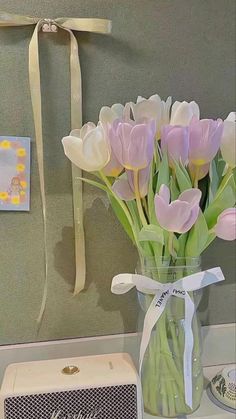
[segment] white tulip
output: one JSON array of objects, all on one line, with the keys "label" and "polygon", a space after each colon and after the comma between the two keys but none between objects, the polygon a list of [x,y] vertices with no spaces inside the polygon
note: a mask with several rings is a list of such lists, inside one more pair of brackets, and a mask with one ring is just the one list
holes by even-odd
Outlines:
[{"label": "white tulip", "polygon": [[106,123],[112,124],[113,121],[117,119],[124,119],[125,109],[124,105],[117,103],[118,104],[113,104],[111,107],[105,106],[101,108],[99,115],[99,121],[103,124],[108,124]]},{"label": "white tulip", "polygon": [[198,104],[194,101],[192,101],[189,103],[185,101],[183,102],[175,101],[172,107],[171,113],[170,124],[170,125],[174,125],[187,126],[189,125],[193,117],[200,118],[200,112]]},{"label": "white tulip", "polygon": [[103,128],[100,124],[96,127],[93,123],[86,123],[81,129],[71,131],[70,135],[62,139],[65,154],[69,159],[74,164],[80,168],[85,171],[90,172],[98,171],[104,168],[109,161],[110,157],[110,153],[109,148]]},{"label": "white tulip", "polygon": [[224,128],[222,137],[221,142],[221,151],[223,159],[225,160],[228,165],[232,168],[236,167],[236,121],[235,123],[236,117],[236,112],[231,112],[228,116],[224,122]]},{"label": "white tulip", "polygon": [[161,129],[163,125],[169,124],[170,117],[169,116],[172,97],[168,97],[166,101],[161,100],[160,95],[154,94],[148,99],[138,96],[136,104],[132,103],[130,105],[132,109],[133,114],[135,121],[141,121],[144,119],[154,120],[156,123],[157,135],[157,139],[161,138],[160,137]]}]

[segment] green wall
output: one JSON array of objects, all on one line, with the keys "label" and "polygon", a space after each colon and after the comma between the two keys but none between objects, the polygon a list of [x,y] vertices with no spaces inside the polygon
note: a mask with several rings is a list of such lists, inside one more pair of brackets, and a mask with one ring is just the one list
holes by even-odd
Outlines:
[{"label": "green wall", "polygon": [[[134,292],[120,297],[110,294],[111,277],[116,273],[128,271],[132,272],[136,263],[136,254],[108,206],[106,198],[91,187],[86,187],[84,192],[87,269],[86,290],[76,297],[72,296],[74,272],[73,228],[70,165],[63,154],[60,139],[69,132],[69,70],[68,65],[69,49],[68,36],[61,31],[57,34],[44,34],[40,36],[40,57],[42,73],[42,83],[45,159],[49,236],[49,295],[44,320],[38,333],[35,320],[39,311],[43,287],[43,235],[38,173],[35,155],[34,132],[27,71],[28,65],[27,50],[33,28],[6,28],[0,30],[0,135],[31,136],[33,140],[32,175],[32,200],[30,213],[0,213],[0,344],[81,336],[109,334],[135,331],[137,308]],[[203,117],[225,117],[235,106],[235,36],[235,0],[40,0],[0,0],[0,9],[14,13],[48,17],[66,16],[81,17],[105,17],[113,20],[113,36],[78,34],[83,78],[83,120],[97,120],[99,110],[102,105],[135,100],[138,94],[145,96],[157,92],[164,98],[171,94],[174,100],[194,99],[199,103]],[[203,321],[207,325],[235,321],[234,301],[235,289],[235,247],[233,243],[216,242],[204,257],[203,267],[222,266],[226,275],[226,282],[205,292],[201,308]]]}]

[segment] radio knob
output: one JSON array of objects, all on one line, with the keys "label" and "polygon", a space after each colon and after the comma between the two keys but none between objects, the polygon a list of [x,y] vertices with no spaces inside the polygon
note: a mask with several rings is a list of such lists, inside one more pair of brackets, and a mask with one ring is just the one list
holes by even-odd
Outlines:
[{"label": "radio knob", "polygon": [[80,372],[80,370],[77,366],[69,365],[71,366],[67,366],[62,369],[62,373],[66,375],[74,375]]}]

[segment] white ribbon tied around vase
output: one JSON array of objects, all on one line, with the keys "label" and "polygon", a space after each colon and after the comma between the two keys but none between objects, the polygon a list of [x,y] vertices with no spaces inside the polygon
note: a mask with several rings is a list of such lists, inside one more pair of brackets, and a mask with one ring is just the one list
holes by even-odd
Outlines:
[{"label": "white ribbon tied around vase", "polygon": [[[82,87],[80,63],[78,49],[78,43],[73,31],[83,31],[95,33],[108,34],[111,32],[111,21],[106,19],[88,18],[69,18],[65,17],[53,19],[48,19],[11,14],[0,10],[0,27],[35,26],[34,32],[29,45],[29,74],[30,88],[34,120],[36,145],[39,174],[40,189],[42,205],[44,232],[45,283],[42,302],[38,319],[40,324],[45,310],[47,297],[48,269],[47,240],[47,225],[45,184],[44,169],[44,154],[42,124],[42,111],[41,88],[40,74],[39,51],[38,35],[40,31],[55,33],[60,29],[66,31],[70,37],[70,53],[71,93],[71,129],[81,128],[82,124]],[[83,211],[82,184],[81,180],[82,174],[81,170],[72,164],[72,175],[73,197],[74,212],[75,238],[76,277],[75,282],[74,294],[78,293],[84,288],[86,275],[85,252],[83,221]]]},{"label": "white ribbon tied around vase", "polygon": [[163,312],[170,297],[174,296],[178,298],[183,298],[185,302],[185,317],[184,326],[185,332],[184,363],[184,376],[185,402],[192,409],[192,362],[193,342],[192,321],[195,310],[195,306],[193,301],[188,292],[195,291],[221,281],[225,279],[221,269],[217,267],[211,269],[190,275],[180,279],[173,283],[160,283],[146,276],[135,274],[119,274],[113,278],[111,289],[112,293],[117,294],[122,294],[126,293],[135,287],[140,292],[146,294],[154,294],[154,297],[149,307],[145,316],[140,350],[139,365],[139,372],[141,377],[142,365],[145,353],[148,347],[153,329]]}]

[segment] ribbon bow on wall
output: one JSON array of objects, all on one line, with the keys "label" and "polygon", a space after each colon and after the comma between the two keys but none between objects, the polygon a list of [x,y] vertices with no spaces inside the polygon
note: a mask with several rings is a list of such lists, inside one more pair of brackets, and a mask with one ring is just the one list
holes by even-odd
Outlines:
[{"label": "ribbon bow on wall", "polygon": [[[86,18],[69,18],[45,19],[11,14],[0,11],[0,27],[22,26],[31,25],[35,26],[34,32],[29,45],[29,79],[35,129],[35,138],[36,144],[42,206],[44,230],[45,272],[45,284],[43,298],[38,321],[41,321],[45,308],[47,296],[48,270],[47,241],[47,226],[46,207],[43,146],[42,119],[42,109],[41,90],[40,75],[39,54],[38,35],[41,30],[45,32],[57,32],[58,27],[68,32],[70,36],[70,62],[71,84],[71,129],[80,128],[82,125],[82,95],[81,72],[78,50],[78,43],[72,31],[82,31],[106,34],[111,33],[111,21],[106,19]],[[74,294],[78,293],[84,288],[86,272],[85,259],[85,248],[83,222],[83,210],[82,193],[81,170],[72,165],[72,176],[73,192],[75,236],[76,274]]]}]

